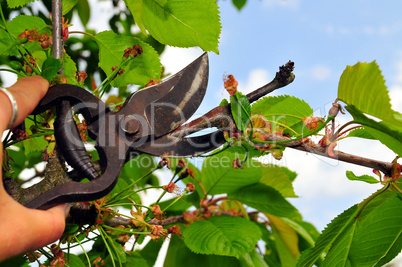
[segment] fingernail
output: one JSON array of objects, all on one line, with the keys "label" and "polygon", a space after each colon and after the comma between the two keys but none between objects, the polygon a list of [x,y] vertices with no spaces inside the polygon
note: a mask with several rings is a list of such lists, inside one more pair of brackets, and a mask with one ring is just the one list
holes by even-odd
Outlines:
[{"label": "fingernail", "polygon": [[68,217],[71,206],[70,204],[64,204],[65,218],[67,218]]}]

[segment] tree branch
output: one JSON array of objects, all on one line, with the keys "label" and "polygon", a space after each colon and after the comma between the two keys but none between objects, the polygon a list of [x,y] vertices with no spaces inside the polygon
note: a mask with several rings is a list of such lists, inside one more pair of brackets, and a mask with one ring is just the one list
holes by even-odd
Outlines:
[{"label": "tree branch", "polygon": [[[393,166],[393,162],[385,162],[367,158],[338,151],[334,151],[334,153],[337,157],[336,158],[332,157],[328,154],[327,147],[322,147],[318,144],[311,142],[312,141],[303,143],[303,141],[296,141],[285,143],[281,143],[280,145],[303,151],[304,151],[333,159],[342,161],[374,169],[379,170],[385,174],[391,176]],[[291,138],[275,135],[276,134],[266,135],[266,141],[279,141],[288,140]]]}]

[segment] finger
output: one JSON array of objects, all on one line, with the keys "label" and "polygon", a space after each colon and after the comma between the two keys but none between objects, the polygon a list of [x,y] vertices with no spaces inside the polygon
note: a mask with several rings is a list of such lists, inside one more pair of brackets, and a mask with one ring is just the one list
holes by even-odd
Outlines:
[{"label": "finger", "polygon": [[[21,123],[33,110],[36,106],[40,100],[46,93],[48,89],[49,85],[48,81],[40,76],[33,76],[29,77],[26,77],[19,80],[12,86],[8,88],[16,100],[18,108],[18,115],[16,120],[13,125],[15,126]],[[3,116],[3,118],[0,123],[0,130],[4,131],[8,127],[8,123],[10,122],[12,114],[12,107],[9,99],[5,94],[1,93],[0,96],[0,111]]]},{"label": "finger", "polygon": [[60,238],[65,228],[65,221],[69,206],[68,204],[64,204],[52,208],[46,211],[29,209],[23,207],[29,214],[30,222],[27,227],[26,221],[25,226],[32,230],[28,234],[24,236],[26,240],[30,240],[24,250],[24,252],[28,251],[32,251],[54,242]]}]

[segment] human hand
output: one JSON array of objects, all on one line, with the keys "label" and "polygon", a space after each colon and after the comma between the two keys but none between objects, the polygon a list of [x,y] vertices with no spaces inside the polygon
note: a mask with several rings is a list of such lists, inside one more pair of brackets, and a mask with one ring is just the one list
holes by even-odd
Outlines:
[{"label": "human hand", "polygon": [[[40,248],[59,239],[63,232],[65,227],[65,219],[68,212],[68,205],[60,205],[45,211],[29,209],[23,206],[12,198],[5,190],[2,182],[0,182],[0,262],[5,259],[30,251]],[[8,89],[16,100],[18,107],[18,114],[14,126],[19,124],[30,114],[47,91],[49,86],[48,82],[43,78],[39,76],[34,76],[23,78]],[[4,93],[0,91],[0,133],[3,133],[9,125],[12,115],[12,106],[10,101]],[[0,162],[2,162],[3,148],[1,143],[0,148]],[[0,181],[2,181],[2,173],[0,173]]]}]

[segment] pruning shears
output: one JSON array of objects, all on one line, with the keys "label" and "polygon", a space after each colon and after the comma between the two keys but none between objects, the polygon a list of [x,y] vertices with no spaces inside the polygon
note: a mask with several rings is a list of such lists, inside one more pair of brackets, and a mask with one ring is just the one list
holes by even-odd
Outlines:
[{"label": "pruning shears", "polygon": [[[113,111],[102,101],[86,90],[78,86],[69,84],[59,84],[51,87],[32,114],[39,114],[58,104],[57,119],[54,125],[54,132],[56,143],[66,162],[82,175],[81,179],[88,178],[91,182],[84,183],[73,181],[54,187],[31,201],[26,206],[30,208],[47,209],[62,203],[90,201],[103,197],[111,191],[117,182],[121,170],[128,160],[142,153],[163,157],[186,157],[205,153],[218,147],[225,142],[222,133],[213,138],[208,134],[203,136],[187,137],[174,134],[176,130],[193,115],[203,100],[206,91],[208,80],[208,57],[205,53],[182,70],[161,83],[137,91],[128,97],[121,109],[117,112]],[[85,119],[88,129],[88,134],[95,142],[95,146],[100,158],[100,172],[90,159],[80,136],[69,105],[65,107],[59,103],[69,102],[74,110],[82,114]]]}]

